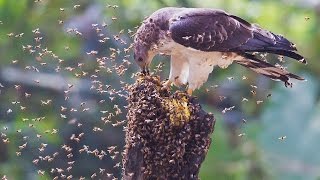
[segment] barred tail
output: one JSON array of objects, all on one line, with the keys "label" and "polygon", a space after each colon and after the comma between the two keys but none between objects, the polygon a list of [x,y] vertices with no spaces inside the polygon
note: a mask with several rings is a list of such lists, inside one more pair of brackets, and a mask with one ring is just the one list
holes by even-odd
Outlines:
[{"label": "barred tail", "polygon": [[242,53],[244,54],[240,54],[246,59],[240,60],[238,60],[235,62],[245,67],[249,68],[254,71],[258,73],[268,77],[274,80],[280,80],[284,82],[286,87],[290,86],[291,88],[292,84],[292,83],[289,82],[289,79],[292,78],[299,80],[303,80],[305,79],[301,77],[291,73],[286,70],[275,66],[263,61],[259,59],[253,55],[245,53]]}]

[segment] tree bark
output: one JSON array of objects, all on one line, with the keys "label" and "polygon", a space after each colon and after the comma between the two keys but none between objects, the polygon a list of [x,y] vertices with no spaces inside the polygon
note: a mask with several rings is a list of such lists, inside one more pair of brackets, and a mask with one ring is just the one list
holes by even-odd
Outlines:
[{"label": "tree bark", "polygon": [[128,108],[128,124],[126,128],[126,144],[123,157],[123,179],[128,180],[155,179],[198,179],[198,176],[201,164],[204,160],[209,148],[211,141],[210,137],[213,131],[215,120],[212,114],[209,114],[202,110],[200,105],[195,98],[189,96],[183,92],[177,92],[171,95],[166,89],[160,88],[162,87],[158,77],[149,76],[139,78],[136,83],[129,87]]}]

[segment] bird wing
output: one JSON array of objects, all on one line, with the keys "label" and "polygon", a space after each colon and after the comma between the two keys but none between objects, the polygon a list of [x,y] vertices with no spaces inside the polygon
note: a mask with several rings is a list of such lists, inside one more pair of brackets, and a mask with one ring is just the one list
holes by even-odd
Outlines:
[{"label": "bird wing", "polygon": [[185,10],[174,15],[169,22],[169,30],[171,34],[171,38],[176,42],[186,47],[190,47],[198,50],[205,51],[236,52],[264,52],[277,54],[287,56],[299,60],[304,63],[306,63],[302,56],[294,52],[296,49],[293,44],[281,35],[276,35],[269,31],[263,29],[242,19],[242,18],[232,15],[230,15],[223,11],[211,9],[191,9],[189,10]]},{"label": "bird wing", "polygon": [[182,45],[203,51],[228,51],[232,49],[236,48],[246,43],[249,39],[253,38],[253,30],[250,23],[243,20],[233,18],[227,14],[223,11],[219,10],[203,9],[196,9],[192,10],[188,10],[180,12],[170,19],[169,31],[171,32],[171,36],[174,41]]}]

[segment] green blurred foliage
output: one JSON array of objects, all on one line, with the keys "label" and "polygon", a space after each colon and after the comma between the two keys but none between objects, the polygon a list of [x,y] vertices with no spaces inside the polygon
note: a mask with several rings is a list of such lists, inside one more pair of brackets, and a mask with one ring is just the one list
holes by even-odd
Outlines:
[{"label": "green blurred foliage", "polygon": [[[318,155],[319,144],[317,142],[320,137],[320,133],[318,129],[320,120],[320,110],[319,101],[317,101],[319,89],[319,81],[313,77],[305,75],[308,77],[308,82],[297,84],[289,93],[283,87],[276,87],[273,94],[274,98],[266,106],[265,110],[261,116],[262,126],[264,127],[264,131],[259,136],[259,142],[264,150],[264,157],[269,164],[273,164],[272,168],[276,175],[277,175],[283,179],[315,179],[315,177],[319,175],[318,167],[320,159]],[[280,101],[276,100],[282,98],[286,100]],[[271,114],[278,114],[276,118]],[[281,137],[286,137],[282,141]],[[273,141],[276,139],[280,139],[277,141]]]},{"label": "green blurred foliage", "polygon": [[[0,88],[0,126],[1,140],[9,138],[11,143],[5,144],[0,141],[0,177],[5,175],[10,179],[50,179],[54,177],[50,172],[53,167],[65,167],[69,159],[59,159],[57,164],[42,162],[36,164],[31,162],[41,154],[38,149],[42,142],[51,147],[42,156],[60,151],[63,144],[71,144],[76,152],[84,145],[89,145],[94,149],[106,149],[111,145],[124,146],[122,128],[101,122],[101,111],[113,112],[115,103],[121,107],[123,114],[112,118],[112,123],[125,119],[125,97],[115,97],[110,94],[96,94],[91,91],[80,92],[70,98],[76,101],[69,104],[65,99],[63,91],[67,83],[78,83],[91,78],[82,76],[78,78],[75,74],[83,71],[97,75],[102,82],[113,87],[117,90],[121,89],[120,81],[132,83],[131,73],[138,71],[138,67],[132,64],[124,75],[119,77],[115,72],[109,74],[106,69],[95,73],[97,65],[96,59],[87,54],[91,47],[99,48],[99,57],[109,56],[112,52],[111,48],[120,49],[127,48],[132,41],[127,32],[138,26],[142,19],[161,7],[172,6],[220,8],[258,24],[262,27],[284,36],[296,43],[300,53],[307,57],[309,64],[305,66],[286,58],[288,69],[297,74],[306,74],[307,82],[294,82],[294,89],[283,88],[281,83],[269,81],[239,66],[233,65],[226,70],[217,69],[211,74],[210,79],[203,88],[195,93],[207,111],[213,111],[217,120],[211,147],[201,169],[201,179],[233,179],[237,180],[256,179],[315,179],[319,177],[320,161],[318,150],[319,129],[318,124],[320,117],[319,85],[320,67],[318,60],[320,56],[320,6],[307,1],[247,0],[204,0],[200,1],[182,0],[175,1],[169,0],[148,1],[138,0],[129,0],[107,1],[101,0],[91,1],[87,0],[55,1],[44,0],[37,2],[33,0],[0,0],[0,72],[9,67],[19,69],[27,75],[27,66],[39,68],[40,72],[62,76],[66,82],[57,81],[55,85],[64,87],[61,93],[51,89],[23,84],[21,90],[17,90],[14,85],[24,82],[5,81],[7,74],[0,74],[0,81],[6,88]],[[112,168],[114,162],[109,158],[105,158],[102,162],[97,159],[78,153],[74,158],[76,162],[72,172],[75,178],[82,176],[89,177],[101,167],[119,177],[121,170]],[[91,44],[92,37],[84,33],[91,30],[94,23],[103,24],[103,21],[108,25],[103,31],[111,40],[102,45]],[[86,10],[95,4],[98,18],[88,22],[82,31],[83,37],[66,32],[70,25],[84,21],[94,13],[85,16]],[[38,44],[34,38],[38,37],[34,32],[38,27],[41,33],[41,47],[53,52],[58,58],[44,55],[39,61],[39,48],[34,54],[23,50],[23,46]],[[79,105],[84,100],[91,108],[87,114],[79,112],[61,112],[61,106],[81,110]],[[152,63],[153,67],[164,61],[164,71],[159,73],[164,80],[169,74],[168,57],[159,57]],[[80,145],[71,142],[70,135],[82,132],[89,134]],[[123,28],[125,33],[121,37],[129,41],[125,46],[112,40]],[[242,115],[222,114],[222,109],[236,105],[236,112]],[[120,52],[115,62],[106,62],[111,68],[113,64],[121,65],[124,54]],[[28,148],[18,157],[19,147],[25,142],[24,138],[28,138]],[[257,95],[253,96],[250,92],[253,88],[249,85],[257,85]],[[73,120],[84,125],[80,130],[72,125]],[[220,102],[219,96],[227,96],[228,103],[224,104]],[[103,133],[92,132],[93,127],[103,128]],[[49,106],[43,105],[40,101],[53,100]],[[65,67],[76,67],[73,72],[66,71]],[[108,4],[117,4],[119,8],[108,8]],[[30,98],[24,98],[25,92],[33,94]],[[44,170],[44,176],[38,175],[39,170]],[[242,97],[249,98],[248,102],[242,102]],[[104,104],[96,103],[101,99],[106,100]],[[83,68],[78,68],[78,63],[84,63]],[[90,89],[91,84],[85,84],[84,88]],[[54,72],[60,65],[61,72]],[[243,76],[249,77],[247,81],[242,80]],[[248,123],[242,123],[241,119],[246,119]],[[18,105],[11,103],[15,101],[21,102]],[[231,82],[227,77],[235,77]],[[24,33],[20,38],[14,36]],[[263,104],[256,104],[261,99]],[[273,55],[268,58],[277,59]],[[117,21],[111,18],[117,16]],[[47,64],[41,67],[41,62]],[[21,110],[22,105],[27,110]],[[18,63],[11,62],[18,59]],[[14,113],[7,113],[9,109]],[[73,7],[79,4],[79,8]],[[57,133],[51,133],[56,129]],[[41,135],[40,141],[37,135]],[[120,157],[116,161],[121,162]],[[132,61],[130,56],[127,60]],[[114,101],[109,100],[114,97]],[[63,63],[59,64],[60,59]],[[266,96],[270,93],[271,97]]]}]

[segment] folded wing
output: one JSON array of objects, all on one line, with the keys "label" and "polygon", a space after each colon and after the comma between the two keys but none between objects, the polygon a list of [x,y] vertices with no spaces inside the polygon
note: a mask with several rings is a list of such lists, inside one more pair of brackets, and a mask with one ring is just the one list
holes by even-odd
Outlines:
[{"label": "folded wing", "polygon": [[294,44],[282,36],[263,29],[244,20],[236,16],[227,14],[226,12],[220,10],[204,9],[190,9],[177,14],[169,21],[169,30],[174,41],[186,47],[189,47],[197,50],[204,51],[234,52],[244,57],[244,60],[236,62],[258,73],[274,79],[284,81],[286,86],[290,85],[289,80],[291,78],[302,80],[304,79],[278,67],[272,65],[259,59],[250,53],[255,52],[270,53],[290,57],[306,64],[306,60],[300,55],[296,51]]},{"label": "folded wing", "polygon": [[294,44],[282,36],[263,29],[244,20],[236,16],[228,14],[221,10],[203,9],[195,9],[183,11],[174,16],[170,21],[169,30],[174,41],[182,45],[203,51],[237,52],[241,53],[248,52],[263,52],[276,54],[290,57],[304,63],[306,63],[305,59],[300,55],[295,52],[297,50],[294,45]]}]

